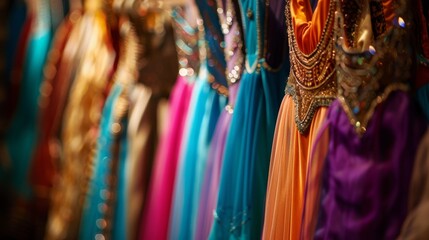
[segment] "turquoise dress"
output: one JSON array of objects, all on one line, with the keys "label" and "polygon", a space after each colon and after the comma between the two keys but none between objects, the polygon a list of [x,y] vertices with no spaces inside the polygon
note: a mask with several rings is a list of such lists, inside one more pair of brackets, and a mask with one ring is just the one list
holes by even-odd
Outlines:
[{"label": "turquoise dress", "polygon": [[[115,82],[103,108],[99,131],[100,135],[98,139],[96,154],[94,162],[94,173],[89,185],[88,194],[85,201],[80,229],[80,239],[97,239],[102,236],[113,239],[126,239],[126,209],[127,197],[125,183],[126,177],[125,173],[127,152],[127,139],[126,134],[127,122],[125,117],[119,118],[114,114],[118,107],[118,100],[126,89],[124,84]],[[121,131],[117,132],[118,128]]]},{"label": "turquoise dress", "polygon": [[218,92],[226,93],[226,80],[225,73],[226,63],[224,58],[222,46],[223,36],[216,11],[216,3],[212,0],[198,0],[196,2],[201,15],[204,20],[204,25],[205,31],[204,36],[207,46],[207,58],[202,63],[202,69],[199,74],[199,78],[196,83],[190,105],[187,122],[184,134],[183,146],[181,151],[173,196],[172,211],[170,216],[169,239],[192,239],[195,232],[199,201],[202,183],[207,162],[208,153],[216,125],[220,114],[226,105],[227,98]]},{"label": "turquoise dress", "polygon": [[220,184],[217,204],[214,214],[214,220],[209,239],[260,239],[262,234],[266,189],[272,142],[278,111],[284,94],[283,90],[287,79],[289,69],[286,44],[284,10],[284,1],[268,1],[270,5],[266,5],[265,1],[239,0],[240,9],[242,17],[246,50],[246,68],[242,77],[229,133],[226,142],[223,164],[221,171]]},{"label": "turquoise dress", "polygon": [[49,10],[49,3],[46,1],[42,1],[35,17],[35,24],[30,35],[25,57],[22,77],[19,92],[19,96],[16,109],[12,119],[11,124],[6,133],[5,140],[6,146],[10,159],[10,165],[3,169],[5,171],[0,171],[0,179],[8,179],[13,189],[18,195],[27,199],[31,197],[31,187],[28,180],[28,175],[31,163],[32,155],[36,143],[38,120],[39,107],[38,102],[40,91],[40,86],[43,79],[43,68],[49,48],[52,36],[52,33]]}]

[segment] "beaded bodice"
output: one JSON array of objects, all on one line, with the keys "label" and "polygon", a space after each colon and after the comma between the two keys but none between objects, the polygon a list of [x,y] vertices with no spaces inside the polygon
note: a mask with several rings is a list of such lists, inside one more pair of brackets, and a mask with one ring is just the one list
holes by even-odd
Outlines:
[{"label": "beaded bodice", "polygon": [[[362,135],[366,130],[367,125],[376,107],[388,97],[390,93],[396,90],[407,90],[407,80],[410,80],[414,58],[411,42],[411,36],[410,17],[404,0],[394,1],[396,6],[386,4],[385,1],[368,0],[364,1],[350,1],[338,0],[338,16],[336,21],[337,35],[335,39],[337,46],[337,68],[339,100],[349,119],[358,134]],[[350,14],[357,15],[352,18],[359,21],[351,21]]]},{"label": "beaded bodice", "polygon": [[218,8],[217,10],[222,29],[222,33],[224,34],[225,44],[224,52],[226,63],[226,78],[229,85],[235,84],[240,78],[243,70],[244,56],[244,46],[242,38],[242,31],[240,23],[240,17],[237,13],[237,5],[231,0],[217,0],[217,4]]},{"label": "beaded bodice", "polygon": [[220,94],[227,96],[228,94],[228,86],[225,74],[226,64],[224,53],[225,43],[221,25],[219,19],[217,12],[219,8],[214,0],[197,0],[196,4],[199,10],[201,17],[205,20],[203,21],[204,31],[204,38],[206,42],[206,54],[207,68],[209,75],[208,81],[210,82],[212,88],[216,90]]},{"label": "beaded bodice", "polygon": [[186,20],[187,8],[185,7],[175,7],[172,12],[173,25],[174,27],[176,40],[176,47],[178,55],[179,65],[179,75],[183,76],[189,81],[195,81],[197,74],[198,69],[199,71],[200,62],[199,39],[199,30],[196,21],[194,26]]},{"label": "beaded bodice", "polygon": [[335,62],[335,54],[333,40],[333,33],[335,9],[335,1],[331,0],[329,4],[328,13],[321,37],[315,48],[311,53],[307,54],[300,50],[295,35],[293,21],[290,9],[291,5],[289,0],[286,9],[286,17],[288,33],[291,68],[289,79],[285,92],[293,97],[295,105],[295,122],[300,133],[305,133],[309,126],[318,107],[327,106],[336,98]]}]

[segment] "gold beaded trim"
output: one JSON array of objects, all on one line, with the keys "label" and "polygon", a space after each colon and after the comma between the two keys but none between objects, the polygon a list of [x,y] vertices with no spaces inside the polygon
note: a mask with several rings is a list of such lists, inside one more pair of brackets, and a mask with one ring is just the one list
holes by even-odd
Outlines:
[{"label": "gold beaded trim", "polygon": [[[243,61],[244,57],[243,50],[242,34],[235,10],[233,6],[232,0],[226,0],[225,7],[221,0],[217,0],[217,10],[220,22],[222,27],[222,31],[224,35],[225,43],[224,53],[227,64],[225,72],[227,80],[229,86],[234,84],[238,82],[241,77],[243,69]],[[231,61],[235,61],[233,65],[230,68],[228,63]],[[232,40],[228,41],[228,38],[232,38]]]},{"label": "gold beaded trim", "polygon": [[[320,86],[319,89],[312,91],[308,91],[297,84],[297,80],[293,73],[289,75],[288,82],[284,93],[290,95],[293,99],[295,106],[295,122],[300,133],[304,134],[310,125],[313,117],[316,111],[320,107],[327,107],[335,100],[336,96],[336,81],[326,81],[324,85]],[[334,71],[328,78],[334,79]]]},{"label": "gold beaded trim", "polygon": [[335,70],[335,55],[333,37],[334,16],[335,6],[335,0],[330,0],[328,17],[322,32],[321,38],[313,52],[309,54],[305,54],[300,50],[295,38],[290,7],[290,1],[287,1],[286,12],[285,10],[287,24],[291,67],[289,79],[285,92],[293,97],[295,108],[295,120],[299,132],[303,134],[307,130],[318,107],[325,106],[329,106],[332,101],[336,98],[337,92]]},{"label": "gold beaded trim", "polygon": [[186,21],[185,16],[185,10],[182,6],[173,8],[172,16],[174,28],[176,35],[176,47],[178,55],[179,61],[179,76],[187,77],[186,79],[193,82],[196,78],[200,63],[199,42],[199,31],[198,26],[194,28]]},{"label": "gold beaded trim", "polygon": [[[345,13],[339,10],[336,19],[336,25],[337,57],[336,55],[339,100],[350,121],[358,135],[363,135],[372,116],[376,107],[388,98],[389,94],[395,91],[408,91],[409,87],[407,83],[411,76],[410,74],[414,59],[410,48],[411,40],[410,25],[405,22],[404,18],[407,17],[403,1],[396,9],[396,17],[393,26],[385,32],[373,39],[371,44],[367,50],[363,50],[352,48],[347,48],[348,43],[345,39],[344,18]],[[352,35],[359,39],[358,31]],[[341,7],[341,1],[337,0],[339,5]]]}]

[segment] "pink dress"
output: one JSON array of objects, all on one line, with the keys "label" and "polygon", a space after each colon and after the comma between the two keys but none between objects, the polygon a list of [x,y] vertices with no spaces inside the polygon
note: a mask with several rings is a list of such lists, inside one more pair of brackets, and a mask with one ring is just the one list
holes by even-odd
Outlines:
[{"label": "pink dress", "polygon": [[[173,13],[176,35],[182,41],[178,41],[177,47],[178,51],[180,68],[179,73],[180,74],[170,97],[170,111],[166,130],[165,134],[162,138],[158,149],[149,185],[148,193],[143,210],[140,233],[140,239],[167,239],[172,198],[175,181],[177,167],[186,120],[196,74],[196,70],[199,69],[198,30],[194,27],[190,26],[183,16],[188,9],[182,8],[177,8]],[[179,44],[187,44],[186,48],[192,48],[192,53],[182,51],[183,45]]]}]

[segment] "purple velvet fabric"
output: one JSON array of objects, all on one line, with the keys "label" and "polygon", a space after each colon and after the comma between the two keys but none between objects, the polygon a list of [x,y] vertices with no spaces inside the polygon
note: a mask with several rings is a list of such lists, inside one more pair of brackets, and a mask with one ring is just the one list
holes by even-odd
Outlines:
[{"label": "purple velvet fabric", "polygon": [[335,101],[331,106],[328,115],[330,140],[323,181],[321,207],[318,224],[316,228],[315,239],[395,239],[398,235],[407,213],[407,203],[409,186],[416,150],[422,136],[426,129],[426,125],[420,114],[416,112],[414,104],[408,94],[400,91],[391,94],[386,101],[377,107],[364,135],[360,137],[355,132],[339,102]]}]

